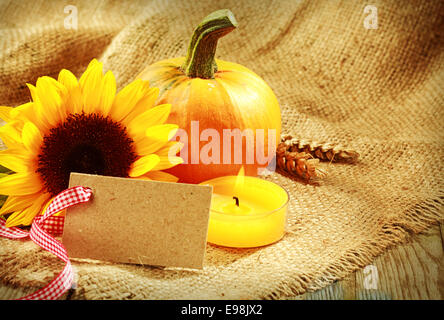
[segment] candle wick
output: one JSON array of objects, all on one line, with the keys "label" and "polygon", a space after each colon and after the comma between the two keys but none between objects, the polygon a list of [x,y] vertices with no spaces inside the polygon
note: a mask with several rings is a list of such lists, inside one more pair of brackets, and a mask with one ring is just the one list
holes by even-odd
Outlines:
[{"label": "candle wick", "polygon": [[234,196],[233,197],[233,198],[235,201],[236,206],[239,207],[239,201],[238,197]]}]

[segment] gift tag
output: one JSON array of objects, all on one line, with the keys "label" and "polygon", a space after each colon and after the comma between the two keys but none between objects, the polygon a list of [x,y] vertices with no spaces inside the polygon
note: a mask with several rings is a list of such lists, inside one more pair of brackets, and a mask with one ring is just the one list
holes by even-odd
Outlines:
[{"label": "gift tag", "polygon": [[70,179],[70,186],[82,186],[92,188],[93,198],[89,202],[67,209],[62,240],[69,256],[73,258],[87,258],[115,262],[177,267],[202,268],[205,252],[212,191],[212,187],[187,184],[163,182],[72,173]]}]

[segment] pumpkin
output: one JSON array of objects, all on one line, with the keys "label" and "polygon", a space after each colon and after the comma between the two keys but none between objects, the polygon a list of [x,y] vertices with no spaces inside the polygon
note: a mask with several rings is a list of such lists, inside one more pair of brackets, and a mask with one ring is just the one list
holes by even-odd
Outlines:
[{"label": "pumpkin", "polygon": [[281,119],[280,108],[276,97],[272,90],[262,78],[244,66],[231,62],[215,59],[215,55],[218,39],[236,28],[237,23],[231,11],[226,9],[214,12],[206,17],[195,29],[188,48],[187,56],[169,59],[157,62],[144,69],[137,77],[149,81],[152,86],[160,88],[157,104],[171,103],[172,109],[167,123],[177,123],[183,136],[177,135],[184,145],[180,155],[185,162],[167,171],[179,177],[179,182],[198,183],[220,176],[236,175],[243,165],[246,175],[256,176],[259,169],[266,167],[274,157],[281,130]]}]

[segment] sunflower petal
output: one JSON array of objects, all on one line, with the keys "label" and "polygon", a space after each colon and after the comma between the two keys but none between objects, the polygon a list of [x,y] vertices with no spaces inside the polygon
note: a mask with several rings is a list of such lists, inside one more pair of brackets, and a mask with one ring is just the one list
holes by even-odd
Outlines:
[{"label": "sunflower petal", "polygon": [[58,79],[59,82],[63,85],[69,90],[71,90],[77,87],[78,87],[78,83],[77,79],[73,73],[68,70],[64,69],[62,69],[59,74]]},{"label": "sunflower petal", "polygon": [[152,180],[170,182],[176,182],[180,179],[175,176],[171,174],[167,173],[163,171],[151,171],[147,173],[144,176]]},{"label": "sunflower petal", "polygon": [[159,156],[155,155],[156,154],[152,154],[144,157],[142,157],[134,162],[129,174],[130,177],[137,177],[143,175],[154,168],[159,162],[160,161]]},{"label": "sunflower petal", "polygon": [[88,65],[84,74],[81,76],[79,81],[83,80],[81,79],[85,77],[86,77],[85,74],[88,70],[92,68],[96,65],[100,63],[99,62],[96,58],[93,58]]},{"label": "sunflower petal", "polygon": [[32,166],[28,155],[24,153],[19,149],[9,149],[0,151],[0,165],[9,169],[15,172],[27,172],[34,171],[34,166]]},{"label": "sunflower petal", "polygon": [[96,58],[92,59],[85,71],[81,76],[79,80],[79,84],[82,86],[83,86],[86,80],[86,79],[91,71],[92,70],[99,64],[99,62]]},{"label": "sunflower petal", "polygon": [[22,133],[22,141],[26,148],[30,151],[36,154],[39,152],[43,139],[43,137],[40,132],[38,128],[31,122],[26,122],[23,128]]},{"label": "sunflower petal", "polygon": [[163,125],[158,125],[150,127],[146,129],[146,136],[152,138],[158,137],[159,138],[163,140],[168,141],[172,139],[176,133],[178,129],[178,125],[172,124],[161,124]]},{"label": "sunflower petal", "polygon": [[38,93],[37,95],[37,90],[35,86],[31,84],[27,83],[26,84],[29,90],[31,95],[32,101],[34,101],[34,102],[39,100]]},{"label": "sunflower petal", "polygon": [[14,196],[26,195],[38,192],[43,188],[43,186],[38,175],[34,173],[15,173],[1,179],[0,190],[0,194],[7,195],[16,195]]},{"label": "sunflower petal", "polygon": [[[33,102],[30,103],[34,104],[28,109],[19,115],[15,117],[15,119],[22,118],[23,116],[23,120],[33,121],[41,130],[47,130],[52,126],[48,122],[43,112],[44,107],[42,105],[37,93],[37,88],[30,84],[27,84],[31,94]],[[13,108],[16,109],[18,108]]]},{"label": "sunflower petal", "polygon": [[28,219],[30,218],[26,219],[29,213],[30,211],[31,213],[31,208],[29,207],[26,208],[18,211],[16,211],[9,215],[7,219],[6,220],[5,226],[8,228],[18,226],[23,224],[24,226],[25,224],[21,222],[25,220],[30,220]]},{"label": "sunflower petal", "polygon": [[145,97],[149,92],[149,83],[140,79],[136,79],[121,90],[115,97],[112,107],[110,111],[110,115],[114,121],[121,122],[126,116],[130,114],[139,101]]},{"label": "sunflower petal", "polygon": [[102,94],[102,85],[103,71],[103,67],[102,63],[97,62],[89,66],[88,68],[79,80],[79,84],[82,92],[83,102],[83,111],[86,113],[92,113],[98,110],[100,105],[100,101]]},{"label": "sunflower petal", "polygon": [[140,99],[136,104],[132,110],[122,121],[126,124],[128,124],[136,117],[147,110],[153,107],[159,95],[159,88],[155,87],[151,87],[148,91],[143,98]]},{"label": "sunflower petal", "polygon": [[20,124],[16,121],[12,121],[3,126],[0,127],[0,137],[5,145],[9,148],[12,148],[18,145],[22,145],[21,142],[21,136],[20,131],[16,128]]},{"label": "sunflower petal", "polygon": [[33,194],[22,196],[9,196],[5,202],[0,210],[0,215],[13,212],[15,211],[19,211],[28,207],[29,207],[32,202],[38,197],[38,192],[37,194]]},{"label": "sunflower petal", "polygon": [[33,102],[29,102],[18,106],[14,108],[11,108],[9,115],[11,120],[22,121],[28,121],[34,117],[34,116],[32,112],[34,103]]},{"label": "sunflower petal", "polygon": [[153,180],[145,175],[141,175],[143,176],[134,177],[131,179],[141,180],[145,180],[149,181]]},{"label": "sunflower petal", "polygon": [[72,74],[69,70],[63,69],[59,74],[58,80],[61,84],[65,86],[68,91],[65,102],[67,110],[70,110],[70,113],[81,113],[83,108],[82,96],[78,81],[74,74]]},{"label": "sunflower petal", "polygon": [[115,98],[116,92],[116,81],[114,76],[112,72],[111,71],[107,71],[102,81],[102,94],[101,92],[102,98],[101,96],[100,110],[103,116],[107,116],[109,113],[113,104]]},{"label": "sunflower petal", "polygon": [[64,107],[62,104],[61,89],[62,86],[55,80],[49,77],[45,76],[37,79],[36,88],[38,99],[36,102],[41,104],[42,116],[48,121],[51,126],[56,126],[67,115],[63,113]]},{"label": "sunflower petal", "polygon": [[11,121],[10,112],[10,111],[14,109],[15,108],[4,106],[0,106],[0,119],[5,120],[3,121],[7,122]]},{"label": "sunflower petal", "polygon": [[176,141],[169,141],[161,148],[155,152],[157,155],[162,156],[173,156],[177,154],[184,146],[184,143]]},{"label": "sunflower petal", "polygon": [[163,104],[152,108],[144,112],[133,119],[129,124],[127,128],[131,136],[136,136],[145,133],[146,129],[153,126],[163,124],[167,119],[170,113],[171,109],[171,104]]},{"label": "sunflower petal", "polygon": [[49,129],[49,125],[46,120],[42,120],[42,113],[41,109],[43,108],[39,100],[36,102],[30,102],[16,107],[11,110],[10,115],[13,121],[22,122],[27,122],[25,121],[33,122],[40,130],[45,132]]},{"label": "sunflower petal", "polygon": [[169,124],[162,124],[164,125],[159,125],[148,128],[145,137],[139,139],[135,139],[136,145],[137,153],[141,155],[147,155],[155,152],[165,146],[168,142],[174,136],[177,131],[178,127],[177,125]]},{"label": "sunflower petal", "polygon": [[38,196],[36,195],[33,200],[27,208],[15,212],[10,215],[6,221],[6,227],[11,227],[21,225],[30,225],[36,215],[38,215],[49,198],[50,197],[48,193],[43,193]]},{"label": "sunflower petal", "polygon": [[180,164],[182,164],[184,160],[180,157],[174,156],[160,156],[159,158],[160,160],[156,166],[152,169],[153,171],[162,170],[168,169]]}]

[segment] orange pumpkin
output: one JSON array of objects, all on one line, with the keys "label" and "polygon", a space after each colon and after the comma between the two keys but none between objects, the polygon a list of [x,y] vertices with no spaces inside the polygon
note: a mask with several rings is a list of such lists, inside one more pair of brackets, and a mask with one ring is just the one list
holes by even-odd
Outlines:
[{"label": "orange pumpkin", "polygon": [[[198,183],[213,178],[226,175],[236,175],[243,165],[247,175],[257,175],[258,168],[265,167],[274,155],[273,145],[278,146],[281,128],[281,118],[279,105],[275,94],[262,78],[244,66],[234,63],[215,59],[216,46],[218,39],[233,30],[237,24],[233,14],[228,10],[220,10],[208,15],[195,30],[189,46],[187,56],[160,61],[149,66],[137,76],[144,80],[149,80],[151,85],[160,89],[157,104],[169,103],[173,106],[168,122],[178,124],[183,131],[182,141],[185,145],[181,153],[184,163],[167,171],[179,177],[179,182]],[[264,164],[264,158],[257,156],[260,151],[269,160]],[[235,140],[240,138],[239,133],[244,133],[242,140]]]}]

